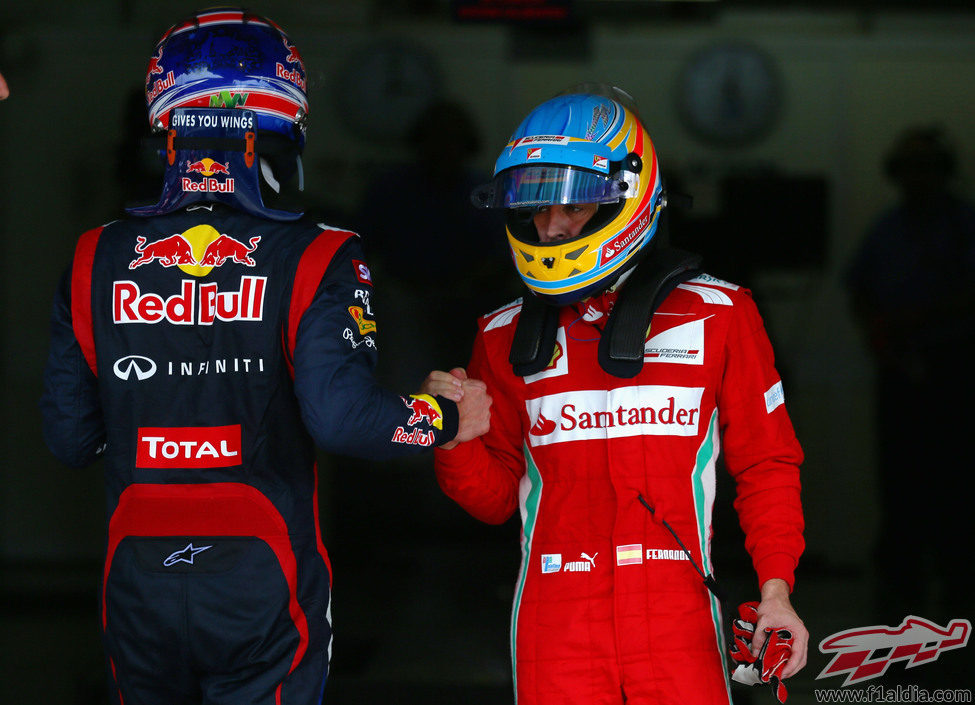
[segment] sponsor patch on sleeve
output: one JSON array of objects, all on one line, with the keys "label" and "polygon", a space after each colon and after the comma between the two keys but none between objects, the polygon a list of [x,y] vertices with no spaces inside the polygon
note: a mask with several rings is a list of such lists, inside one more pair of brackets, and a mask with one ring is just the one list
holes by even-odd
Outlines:
[{"label": "sponsor patch on sleeve", "polygon": [[350,315],[354,321],[359,331],[360,335],[366,335],[370,333],[375,333],[377,329],[375,320],[370,319],[366,317],[365,310],[359,306],[350,306],[348,309]]},{"label": "sponsor patch on sleeve", "polygon": [[781,381],[779,381],[773,385],[770,389],[765,392],[765,401],[767,413],[772,413],[776,408],[784,403],[784,392]]},{"label": "sponsor patch on sleeve", "polygon": [[353,259],[352,262],[355,274],[359,282],[366,285],[372,286],[373,282],[372,283],[370,268],[362,261]]},{"label": "sponsor patch on sleeve", "polygon": [[431,426],[441,430],[443,429],[443,414],[441,408],[435,398],[426,394],[420,394],[416,395],[411,395],[409,401],[403,398],[404,404],[413,412],[407,423],[411,427],[415,426],[422,421]]}]

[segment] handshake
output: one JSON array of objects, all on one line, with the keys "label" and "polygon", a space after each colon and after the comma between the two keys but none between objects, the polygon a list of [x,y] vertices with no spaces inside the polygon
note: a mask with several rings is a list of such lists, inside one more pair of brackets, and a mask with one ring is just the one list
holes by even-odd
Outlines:
[{"label": "handshake", "polygon": [[454,439],[440,446],[441,449],[448,450],[463,442],[471,440],[487,432],[490,424],[490,408],[493,398],[487,393],[485,384],[482,380],[469,379],[464,368],[457,367],[448,372],[435,370],[428,375],[421,386],[420,392],[434,396],[438,395],[453,401],[458,405],[459,419],[458,432]]}]

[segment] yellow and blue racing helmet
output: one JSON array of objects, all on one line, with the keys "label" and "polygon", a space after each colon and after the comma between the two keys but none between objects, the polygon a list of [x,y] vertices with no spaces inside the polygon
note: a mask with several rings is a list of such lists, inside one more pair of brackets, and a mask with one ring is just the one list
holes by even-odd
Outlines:
[{"label": "yellow and blue racing helmet", "polygon": [[[515,266],[528,288],[548,303],[562,306],[605,290],[638,261],[638,255],[653,239],[665,200],[654,147],[628,96],[617,88],[597,92],[574,92],[557,96],[536,107],[517,128],[496,162],[493,181],[475,190],[471,197],[476,207],[507,209],[507,235]],[[547,243],[540,241],[532,219],[537,210],[548,205],[596,202],[600,207],[576,238]]]}]

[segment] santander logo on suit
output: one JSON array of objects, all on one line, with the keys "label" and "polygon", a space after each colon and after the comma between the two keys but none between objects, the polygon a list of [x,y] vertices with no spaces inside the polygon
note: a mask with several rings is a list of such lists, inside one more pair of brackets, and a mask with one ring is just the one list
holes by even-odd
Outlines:
[{"label": "santander logo on suit", "polygon": [[570,441],[615,438],[642,435],[694,436],[698,434],[703,387],[683,387],[664,385],[638,385],[609,390],[579,390],[549,395],[527,400],[526,407],[531,424],[528,436],[533,447]]}]

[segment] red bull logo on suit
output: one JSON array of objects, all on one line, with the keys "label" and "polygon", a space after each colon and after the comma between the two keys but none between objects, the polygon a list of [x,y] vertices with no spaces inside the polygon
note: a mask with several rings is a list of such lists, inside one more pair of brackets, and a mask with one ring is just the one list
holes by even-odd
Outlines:
[{"label": "red bull logo on suit", "polygon": [[113,283],[113,320],[115,324],[167,322],[176,325],[211,325],[219,321],[260,321],[263,317],[263,304],[267,277],[246,276],[241,278],[240,285],[236,291],[220,291],[216,282],[198,284],[193,280],[182,280],[179,292],[166,297],[152,292],[142,292],[139,284],[133,281],[117,281]]},{"label": "red bull logo on suit", "polygon": [[443,415],[438,403],[432,396],[425,394],[418,395],[411,395],[409,399],[403,398],[404,403],[413,413],[407,421],[408,430],[402,426],[397,427],[391,440],[395,443],[423,446],[432,446],[435,441],[435,435],[433,431],[415,427],[420,424],[443,430]]},{"label": "red bull logo on suit", "polygon": [[438,429],[443,429],[443,415],[438,403],[434,398],[426,394],[419,395],[411,395],[410,401],[404,400],[405,405],[414,412],[407,423],[412,427],[422,421]]},{"label": "red bull logo on suit", "polygon": [[[117,324],[166,322],[177,325],[211,325],[217,322],[242,321],[260,321],[263,317],[263,305],[267,278],[260,276],[242,276],[237,290],[220,289],[217,282],[196,283],[193,279],[182,279],[178,292],[165,295],[145,291],[137,281],[125,280],[113,282],[113,321]],[[204,277],[215,268],[230,264],[253,268],[258,263],[252,256],[261,241],[261,236],[250,237],[246,242],[219,232],[210,225],[198,225],[183,232],[161,237],[150,242],[146,236],[137,236],[134,248],[138,256],[128,264],[131,271],[153,263],[166,268],[175,267],[195,277]]]},{"label": "red bull logo on suit", "polygon": [[129,264],[129,269],[135,269],[145,264],[158,260],[162,266],[169,267],[184,264],[196,264],[190,243],[180,234],[175,234],[157,240],[151,243],[147,243],[147,238],[138,235],[135,251],[140,255]]},{"label": "red bull logo on suit", "polygon": [[176,266],[187,274],[200,277],[205,276],[215,267],[223,266],[228,260],[232,263],[254,268],[256,262],[251,255],[257,248],[262,236],[250,237],[246,243],[227,234],[221,234],[210,225],[198,225],[184,232],[160,238],[151,242],[144,236],[138,236],[134,249],[139,256],[129,263],[129,269],[134,269],[153,262],[157,262],[164,267]]}]

